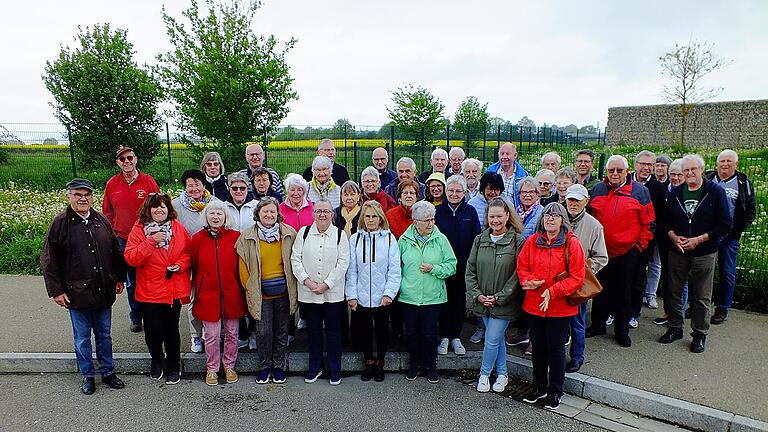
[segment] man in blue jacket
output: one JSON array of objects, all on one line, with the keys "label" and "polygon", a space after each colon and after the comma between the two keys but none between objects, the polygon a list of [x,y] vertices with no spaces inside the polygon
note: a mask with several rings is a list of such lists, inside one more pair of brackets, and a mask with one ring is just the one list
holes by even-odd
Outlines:
[{"label": "man in blue jacket", "polygon": [[704,179],[704,161],[699,155],[686,155],[683,159],[683,171],[686,182],[671,190],[666,204],[663,227],[671,243],[667,264],[668,291],[664,300],[670,305],[666,308],[669,314],[668,331],[659,339],[659,343],[668,344],[683,338],[683,286],[688,280],[689,302],[692,312],[691,325],[693,332],[690,347],[691,352],[700,353],[705,350],[705,343],[710,324],[709,318],[714,272],[720,241],[731,231],[732,221],[725,190],[713,182]]},{"label": "man in blue jacket", "polygon": [[519,203],[519,199],[516,193],[518,182],[529,175],[521,164],[517,161],[517,154],[516,146],[510,142],[500,145],[498,152],[499,161],[489,166],[486,172],[493,172],[499,174],[504,182],[504,190],[501,194],[515,204],[514,205],[515,209]]}]

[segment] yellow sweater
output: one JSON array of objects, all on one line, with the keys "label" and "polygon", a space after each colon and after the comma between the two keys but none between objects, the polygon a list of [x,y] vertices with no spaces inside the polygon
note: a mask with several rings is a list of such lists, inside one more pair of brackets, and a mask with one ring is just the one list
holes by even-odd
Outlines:
[{"label": "yellow sweater", "polygon": [[261,280],[267,280],[277,278],[285,277],[283,262],[282,258],[281,243],[276,241],[271,243],[260,240],[259,244],[260,248],[261,266]]}]

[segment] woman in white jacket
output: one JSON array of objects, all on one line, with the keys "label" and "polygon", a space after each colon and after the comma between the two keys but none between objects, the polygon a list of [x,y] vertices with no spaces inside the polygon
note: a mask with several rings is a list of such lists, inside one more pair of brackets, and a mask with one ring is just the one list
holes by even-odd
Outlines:
[{"label": "woman in white jacket", "polygon": [[[390,305],[398,292],[401,279],[400,254],[397,241],[389,230],[389,226],[381,205],[375,201],[366,201],[362,207],[357,232],[350,237],[350,263],[346,278],[346,300],[353,314],[353,333],[365,359],[365,368],[361,376],[362,381],[368,381],[372,378],[379,383],[384,380],[384,360],[389,342],[388,328]],[[376,348],[376,356],[374,356],[372,332],[375,332]]]},{"label": "woman in white jacket", "polygon": [[313,383],[323,374],[323,328],[325,328],[327,359],[330,372],[330,385],[337,385],[341,383],[341,328],[342,317],[346,310],[344,303],[345,283],[345,276],[349,263],[349,243],[345,232],[332,225],[333,211],[331,203],[326,198],[320,198],[315,204],[313,210],[313,224],[298,231],[296,240],[293,245],[291,257],[292,270],[298,281],[298,299],[302,317],[306,320],[309,339],[309,366],[305,379],[305,383]]}]

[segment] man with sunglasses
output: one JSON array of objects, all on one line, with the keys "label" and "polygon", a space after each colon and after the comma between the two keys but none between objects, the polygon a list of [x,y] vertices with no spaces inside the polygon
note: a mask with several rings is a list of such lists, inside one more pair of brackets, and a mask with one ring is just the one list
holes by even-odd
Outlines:
[{"label": "man with sunglasses", "polygon": [[603,225],[605,241],[609,259],[608,263],[598,275],[604,290],[593,300],[592,325],[586,331],[587,338],[605,334],[608,315],[614,313],[614,329],[616,342],[622,347],[630,347],[629,321],[632,311],[631,293],[637,278],[637,272],[641,271],[643,263],[641,256],[653,238],[655,227],[655,215],[648,189],[641,184],[634,181],[629,177],[628,162],[622,155],[612,155],[607,162],[607,176],[604,181],[595,185],[588,206],[593,217]]},{"label": "man with sunglasses", "polygon": [[[116,163],[120,171],[109,179],[106,184],[103,197],[102,210],[116,233],[120,252],[124,252],[128,236],[137,219],[138,211],[149,194],[159,192],[159,188],[154,178],[150,175],[139,171],[137,167],[138,159],[133,149],[129,147],[119,146],[116,152]],[[126,288],[130,310],[129,315],[131,321],[130,332],[142,332],[142,315],[134,296],[136,283],[136,273],[135,268],[128,266]]]}]

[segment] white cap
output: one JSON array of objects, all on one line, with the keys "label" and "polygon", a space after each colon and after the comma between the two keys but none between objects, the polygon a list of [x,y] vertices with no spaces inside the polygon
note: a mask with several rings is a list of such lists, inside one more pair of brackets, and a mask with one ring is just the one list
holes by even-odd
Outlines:
[{"label": "white cap", "polygon": [[590,196],[585,186],[578,184],[574,184],[568,188],[566,194],[565,199],[576,199],[580,201]]}]

